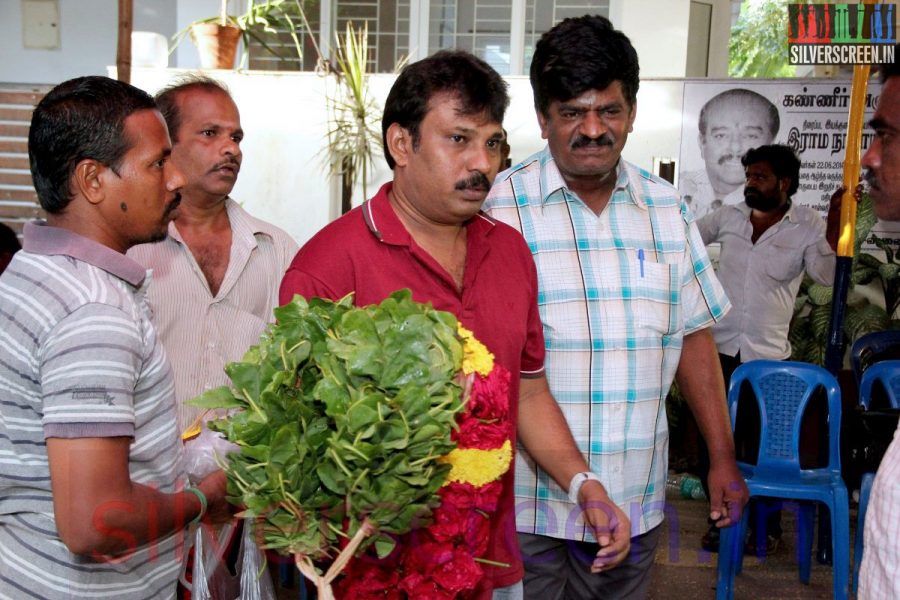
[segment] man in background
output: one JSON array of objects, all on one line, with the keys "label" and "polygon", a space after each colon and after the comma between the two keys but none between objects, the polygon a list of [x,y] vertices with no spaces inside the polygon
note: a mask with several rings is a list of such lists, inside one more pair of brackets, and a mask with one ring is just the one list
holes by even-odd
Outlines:
[{"label": "man in background", "polygon": [[750,90],[739,88],[721,92],[706,102],[702,108],[698,120],[699,130],[698,141],[705,168],[681,173],[678,182],[679,192],[694,214],[696,219],[723,205],[734,205],[743,202],[743,187],[745,175],[741,159],[750,148],[772,143],[780,128],[780,120],[777,108],[765,97]]},{"label": "man in background", "polygon": [[[746,172],[746,183],[743,189],[744,203],[721,207],[698,220],[697,225],[704,244],[721,243],[717,275],[732,305],[732,310],[712,327],[726,387],[735,369],[743,362],[757,359],[786,360],[792,355],[788,335],[796,297],[805,273],[818,283],[831,286],[834,278],[835,255],[840,223],[840,192],[832,196],[827,224],[814,209],[792,203],[792,197],[798,189],[801,162],[792,149],[784,145],[767,145],[748,150],[741,160]],[[738,406],[736,437],[747,445],[740,460],[755,462],[758,448],[759,419],[755,404],[741,400]],[[769,510],[766,533],[751,537],[747,548],[757,554],[770,554],[776,551],[781,538],[780,511]],[[719,532],[717,528],[711,526],[702,539],[703,549],[718,552]],[[705,480],[709,458],[705,447],[701,446],[699,470],[701,481]],[[750,529],[754,530],[756,523],[751,514]]]},{"label": "man in background", "polygon": [[522,231],[538,270],[540,314],[546,339],[546,367],[550,388],[593,475],[631,520],[631,555],[616,568],[594,573],[588,559],[598,551],[592,531],[575,520],[579,508],[524,448],[516,464],[517,525],[526,568],[525,589],[528,598],[639,598],[647,596],[649,575],[662,530],[668,455],[668,432],[664,403],[672,381],[676,379],[716,459],[710,473],[710,518],[722,527],[734,523],[747,500],[747,490],[735,463],[722,378],[709,326],[726,314],[730,304],[714,275],[691,214],[669,184],[620,158],[636,116],[639,69],[637,54],[627,37],[602,16],[587,16],[563,21],[541,37],[535,49],[530,75],[538,121],[549,146],[499,176],[484,206],[489,215]]},{"label": "man in background", "polygon": [[4,400],[0,405],[0,584],[3,596],[57,599],[93,599],[113,594],[118,598],[173,598],[179,572],[184,526],[208,514],[214,523],[230,519],[223,471],[213,473],[193,488],[186,488],[176,421],[172,370],[152,324],[146,296],[149,279],[144,268],[123,254],[133,245],[162,239],[177,208],[184,177],[169,161],[171,146],[165,123],[149,95],[127,84],[102,77],[82,77],[58,85],[41,100],[33,113],[28,144],[32,178],[47,221],[24,226],[24,246],[0,277],[0,385]]},{"label": "man in background", "polygon": [[150,300],[159,334],[174,368],[179,425],[183,432],[194,424],[203,411],[183,403],[206,391],[229,383],[223,369],[226,363],[239,360],[273,318],[279,283],[298,246],[282,229],[251,216],[229,196],[236,183],[242,160],[241,143],[244,136],[238,109],[225,86],[208,77],[192,76],[158,92],[156,100],[170,130],[173,144],[171,160],[185,177],[179,214],[168,226],[168,237],[159,243],[136,246],[128,254],[153,272]]}]

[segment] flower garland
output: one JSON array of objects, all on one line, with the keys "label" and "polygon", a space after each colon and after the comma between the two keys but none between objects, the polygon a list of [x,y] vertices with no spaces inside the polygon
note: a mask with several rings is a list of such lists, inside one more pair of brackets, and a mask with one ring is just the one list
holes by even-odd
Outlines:
[{"label": "flower garland", "polygon": [[512,424],[509,419],[509,371],[494,361],[494,357],[472,333],[460,326],[458,332],[464,343],[464,354],[461,370],[468,396],[465,407],[457,419],[458,428],[451,436],[458,446],[441,460],[452,466],[445,483],[438,493],[442,503],[433,512],[431,525],[411,532],[400,539],[393,553],[381,560],[365,555],[352,560],[344,570],[344,575],[335,588],[336,598],[360,600],[419,598],[446,600],[461,598],[476,588],[484,574],[479,564],[487,550],[491,516],[497,509],[502,488],[500,479],[509,469],[512,459]]}]

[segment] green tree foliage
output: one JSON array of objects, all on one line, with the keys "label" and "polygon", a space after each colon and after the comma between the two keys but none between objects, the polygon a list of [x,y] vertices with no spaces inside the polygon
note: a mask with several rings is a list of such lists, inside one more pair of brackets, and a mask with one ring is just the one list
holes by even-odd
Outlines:
[{"label": "green tree foliage", "polygon": [[729,46],[729,76],[734,77],[759,78],[778,78],[795,76],[796,68],[788,63],[787,25],[788,21],[787,2],[780,0],[744,0],[741,5],[739,18],[732,30]]}]

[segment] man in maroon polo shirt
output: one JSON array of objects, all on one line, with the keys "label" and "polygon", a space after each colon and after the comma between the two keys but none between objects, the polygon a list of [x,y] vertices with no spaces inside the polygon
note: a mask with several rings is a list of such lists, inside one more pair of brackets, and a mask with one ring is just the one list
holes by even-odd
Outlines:
[{"label": "man in maroon polo shirt", "polygon": [[[358,306],[379,302],[397,289],[411,288],[414,299],[452,313],[494,353],[496,361],[521,378],[513,377],[510,387],[510,413],[517,423],[517,436],[533,458],[569,493],[576,496],[584,510],[582,518],[594,528],[601,547],[592,568],[605,571],[623,560],[629,549],[629,521],[625,514],[612,503],[578,451],[556,402],[551,397],[543,370],[544,344],[537,304],[536,268],[527,247],[518,232],[481,214],[480,207],[499,168],[504,137],[501,123],[509,101],[504,81],[488,64],[466,52],[444,51],[406,67],[392,87],[385,106],[382,124],[386,160],[394,172],[394,181],[383,186],[373,198],[324,228],[301,249],[281,282],[280,303],[289,302],[296,294],[337,299],[353,291]],[[512,467],[504,477],[500,507],[493,518],[487,559],[509,567],[482,565],[486,573],[476,598],[522,598],[523,569],[516,539],[513,499],[513,471]]]}]

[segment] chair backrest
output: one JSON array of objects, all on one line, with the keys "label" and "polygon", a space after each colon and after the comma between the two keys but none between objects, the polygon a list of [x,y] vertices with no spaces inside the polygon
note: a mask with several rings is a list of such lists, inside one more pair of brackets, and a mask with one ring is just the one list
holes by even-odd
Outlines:
[{"label": "chair backrest", "polygon": [[730,381],[728,393],[728,406],[732,428],[735,424],[738,401],[744,381],[749,383],[759,406],[761,431],[757,469],[782,472],[789,476],[800,475],[799,441],[802,418],[811,397],[816,390],[822,389],[827,396],[829,439],[829,460],[826,469],[840,476],[840,449],[839,438],[841,418],[841,401],[839,388],[835,377],[821,367],[808,363],[786,361],[754,360],[740,365],[734,372]]},{"label": "chair backrest", "polygon": [[873,364],[881,360],[892,359],[900,359],[900,330],[884,330],[870,333],[862,336],[853,343],[851,350],[851,363],[857,383],[860,384],[864,371]]},{"label": "chair backrest", "polygon": [[859,403],[867,410],[869,409],[876,383],[882,386],[891,408],[900,408],[900,360],[885,360],[873,364],[863,372],[859,390]]}]

